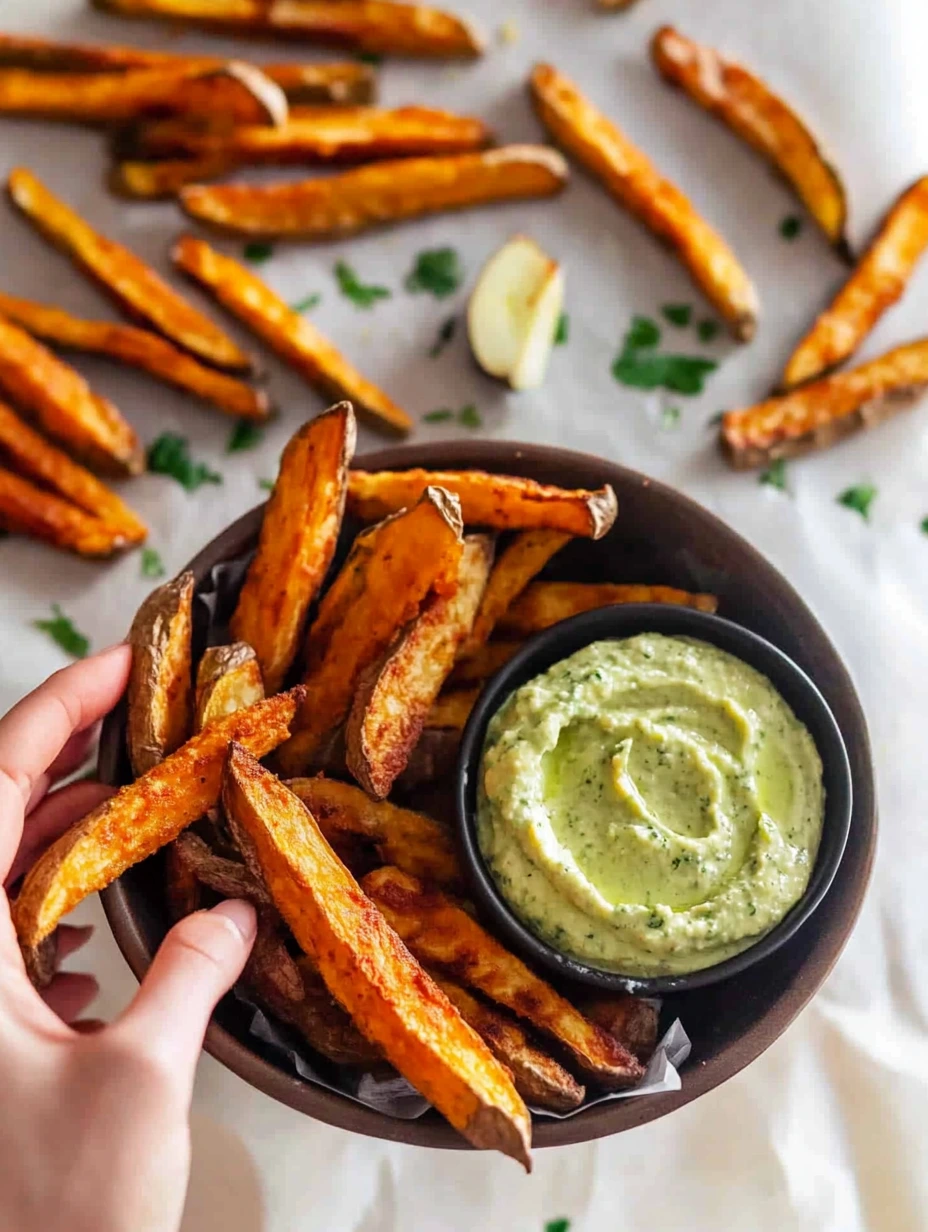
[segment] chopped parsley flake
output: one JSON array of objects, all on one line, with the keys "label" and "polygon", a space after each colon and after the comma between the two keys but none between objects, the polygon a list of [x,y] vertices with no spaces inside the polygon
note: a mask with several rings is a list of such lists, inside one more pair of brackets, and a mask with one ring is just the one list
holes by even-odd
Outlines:
[{"label": "chopped parsley flake", "polygon": [[321,294],[317,293],[312,293],[292,305],[292,311],[299,313],[307,312],[317,307],[321,300]]},{"label": "chopped parsley flake", "polygon": [[260,489],[267,492],[273,492],[275,485],[275,481],[265,478],[259,478],[257,482]]},{"label": "chopped parsley flake", "polygon": [[264,438],[264,428],[252,420],[241,419],[234,425],[229,436],[226,447],[226,453],[231,453],[243,451],[256,447]]},{"label": "chopped parsley flake", "polygon": [[161,556],[153,547],[143,547],[141,552],[140,569],[142,578],[157,579],[163,577],[166,571]]},{"label": "chopped parsley flake", "polygon": [[458,421],[461,425],[469,428],[476,429],[482,426],[482,418],[475,405],[469,404],[460,409],[457,416]]},{"label": "chopped parsley flake", "polygon": [[798,237],[802,229],[802,219],[796,215],[788,215],[782,219],[779,225],[779,232],[782,238],[788,241],[792,241]]},{"label": "chopped parsley flake", "polygon": [[632,348],[646,348],[658,345],[661,339],[660,327],[652,319],[641,316],[635,316],[625,339],[625,346]]},{"label": "chopped parsley flake", "polygon": [[427,423],[437,423],[448,422],[454,418],[454,412],[449,408],[438,408],[423,415],[423,421]]},{"label": "chopped parsley flake", "polygon": [[245,245],[243,251],[243,255],[246,261],[253,264],[260,264],[270,259],[274,251],[273,245],[264,241],[252,241]]},{"label": "chopped parsley flake", "polygon": [[338,261],[334,268],[334,274],[337,280],[341,293],[359,309],[369,309],[380,299],[390,298],[392,294],[390,290],[382,286],[361,283],[352,267],[343,261]]},{"label": "chopped parsley flake", "polygon": [[570,1220],[564,1217],[546,1222],[544,1232],[569,1232],[571,1224]]},{"label": "chopped parsley flake", "polygon": [[661,425],[664,430],[672,430],[678,427],[681,419],[681,412],[679,408],[675,406],[667,406],[662,409],[661,416]]},{"label": "chopped parsley flake", "polygon": [[769,486],[781,491],[788,491],[786,468],[786,460],[782,457],[773,461],[769,467],[760,474],[758,482],[762,485]]},{"label": "chopped parsley flake", "polygon": [[928,535],[928,516],[922,519],[920,526],[922,533]]},{"label": "chopped parsley flake", "polygon": [[222,476],[202,463],[194,463],[189,454],[189,443],[187,439],[175,433],[168,432],[161,435],[149,448],[147,458],[148,468],[152,473],[168,475],[173,478],[189,492],[193,492],[205,483],[222,484]]},{"label": "chopped parsley flake", "polygon": [[452,316],[446,319],[439,328],[435,341],[428,351],[429,358],[436,358],[442,351],[453,339],[456,327],[456,319]]},{"label": "chopped parsley flake", "polygon": [[636,316],[625,336],[622,349],[612,364],[612,374],[617,381],[634,388],[649,390],[661,388],[683,395],[696,395],[703,393],[705,377],[718,367],[716,361],[698,357],[659,354],[652,349],[660,342],[660,329],[652,319]]},{"label": "chopped parsley flake", "polygon": [[64,614],[58,604],[52,604],[53,617],[46,620],[37,620],[33,622],[35,628],[49,635],[59,647],[74,658],[85,658],[90,648],[90,640],[76,629],[71,619]]},{"label": "chopped parsley flake", "polygon": [[569,338],[569,317],[566,312],[562,312],[559,316],[554,336],[554,345],[563,345],[567,343]]},{"label": "chopped parsley flake", "polygon": [[675,326],[682,328],[689,325],[692,317],[692,306],[687,304],[669,304],[662,307],[661,312],[663,316],[667,321]]},{"label": "chopped parsley flake", "polygon": [[842,505],[859,513],[865,521],[869,521],[871,507],[878,494],[877,488],[869,483],[851,486],[837,497],[837,502]]},{"label": "chopped parsley flake", "polygon": [[418,254],[413,268],[407,276],[404,284],[407,291],[411,293],[427,292],[440,299],[448,297],[458,290],[464,277],[457,250],[448,247],[438,249],[424,250]]},{"label": "chopped parsley flake", "polygon": [[377,53],[366,51],[362,51],[357,54],[357,60],[362,63],[373,66],[378,66],[382,64],[383,60],[383,56]]},{"label": "chopped parsley flake", "polygon": [[720,327],[718,322],[710,318],[706,318],[698,322],[697,329],[697,334],[701,342],[708,343],[714,340],[718,334]]}]

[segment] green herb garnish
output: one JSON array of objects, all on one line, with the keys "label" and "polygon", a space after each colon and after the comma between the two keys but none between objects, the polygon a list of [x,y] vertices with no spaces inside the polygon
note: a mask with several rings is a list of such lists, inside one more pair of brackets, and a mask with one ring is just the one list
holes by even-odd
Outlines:
[{"label": "green herb garnish", "polygon": [[404,283],[406,290],[412,293],[427,292],[438,298],[445,298],[457,291],[464,277],[457,251],[449,247],[436,249],[424,250],[418,254],[413,268],[407,276]]},{"label": "green herb garnish", "polygon": [[788,241],[791,241],[798,237],[802,229],[802,219],[796,215],[788,215],[782,219],[779,225],[779,232],[782,238]]},{"label": "green herb garnish", "polygon": [[357,60],[362,63],[374,66],[378,66],[382,64],[383,60],[383,56],[377,53],[366,51],[362,51],[357,54]]},{"label": "green herb garnish", "polygon": [[842,505],[859,513],[865,521],[869,521],[871,507],[878,494],[877,488],[870,484],[861,484],[849,487],[837,497],[837,502]]},{"label": "green herb garnish", "polygon": [[664,430],[672,430],[678,427],[681,419],[681,412],[679,408],[675,406],[666,406],[662,409],[661,416],[661,425]]},{"label": "green herb garnish", "polygon": [[189,454],[189,444],[186,438],[174,433],[168,432],[161,435],[149,448],[147,458],[148,468],[152,473],[168,475],[173,478],[189,492],[193,492],[205,483],[222,484],[222,476],[201,462],[194,463]]},{"label": "green herb garnish", "polygon": [[638,316],[634,318],[623,342],[623,349],[613,362],[612,373],[616,380],[631,387],[651,390],[662,388],[684,395],[695,395],[703,392],[705,377],[717,368],[717,362],[699,357],[657,354],[653,349],[660,340],[660,329],[651,319]]},{"label": "green herb garnish", "polygon": [[545,1223],[545,1232],[569,1232],[571,1224],[570,1220],[566,1218],[559,1218]]},{"label": "green herb garnish", "polygon": [[648,348],[658,345],[661,339],[660,329],[656,322],[649,318],[641,316],[635,316],[624,341],[625,347],[640,348]]},{"label": "green herb garnish", "polygon": [[483,422],[482,418],[475,405],[469,404],[460,409],[457,416],[458,422],[463,426],[474,429],[481,427]]},{"label": "green herb garnish", "polygon": [[226,453],[233,453],[247,450],[255,447],[263,440],[264,430],[262,426],[252,420],[246,419],[240,419],[233,427],[229,436],[226,447]]},{"label": "green herb garnish", "polygon": [[317,306],[321,301],[321,294],[317,293],[313,293],[308,295],[291,306],[293,311],[297,313],[302,313],[310,311]]},{"label": "green herb garnish", "polygon": [[368,309],[372,307],[377,300],[391,298],[392,293],[388,288],[371,284],[364,284],[359,281],[353,268],[343,261],[338,261],[333,269],[341,291],[344,296],[352,301],[357,308]]},{"label": "green herb garnish", "polygon": [[45,620],[35,620],[32,625],[37,629],[48,634],[59,647],[74,658],[85,658],[90,648],[90,640],[76,629],[71,619],[64,614],[58,604],[52,604],[53,618]]},{"label": "green herb garnish", "polygon": [[452,340],[456,329],[456,320],[453,316],[447,318],[440,327],[436,336],[436,340],[430,348],[428,354],[430,358],[436,358],[442,351]]},{"label": "green herb garnish", "polygon": [[267,492],[273,492],[275,485],[275,481],[265,478],[259,478],[257,482],[260,489]]},{"label": "green herb garnish", "polygon": [[454,412],[449,408],[439,408],[423,415],[423,421],[429,424],[447,422],[454,418]]},{"label": "green herb garnish", "polygon": [[718,334],[720,327],[718,322],[710,318],[706,318],[698,322],[697,329],[697,334],[701,342],[708,343],[712,342]]},{"label": "green herb garnish", "polygon": [[722,423],[727,412],[723,410],[712,415],[705,426],[709,427],[717,427]]},{"label": "green herb garnish", "polygon": [[143,547],[141,552],[140,571],[143,578],[155,579],[163,577],[166,571],[159,553],[152,547]]},{"label": "green herb garnish", "polygon": [[781,491],[788,491],[786,468],[786,461],[783,457],[773,460],[772,464],[760,474],[758,481],[761,485],[769,486]]},{"label": "green herb garnish", "polygon": [[244,258],[250,263],[255,264],[260,264],[270,259],[274,251],[273,245],[264,241],[251,241],[244,246],[243,253]]},{"label": "green herb garnish", "polygon": [[920,526],[922,533],[928,535],[928,516],[922,519]]},{"label": "green herb garnish", "polygon": [[664,318],[670,323],[680,328],[687,327],[690,323],[692,316],[692,306],[685,304],[669,304],[662,307],[661,312]]},{"label": "green herb garnish", "polygon": [[569,338],[569,317],[566,312],[562,312],[558,319],[553,341],[555,345],[563,345],[567,343]]}]

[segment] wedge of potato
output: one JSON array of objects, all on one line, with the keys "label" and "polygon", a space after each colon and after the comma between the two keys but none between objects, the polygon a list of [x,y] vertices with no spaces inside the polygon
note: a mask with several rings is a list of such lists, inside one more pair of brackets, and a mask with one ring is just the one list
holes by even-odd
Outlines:
[{"label": "wedge of potato", "polygon": [[645,1066],[655,1051],[658,1037],[659,1011],[657,1003],[628,994],[618,993],[596,995],[585,999],[581,1004],[583,1013],[617,1039]]},{"label": "wedge of potato", "polygon": [[190,830],[184,830],[168,849],[175,862],[199,884],[225,897],[246,899],[258,906],[271,906],[270,894],[262,881],[254,876],[245,864],[215,854],[204,840]]},{"label": "wedge of potato", "polygon": [[762,80],[739,63],[725,58],[709,46],[695,42],[668,25],[655,33],[651,46],[653,62],[666,81],[683,89],[696,103],[718,119],[760,153],[793,188],[831,243],[846,256],[847,199],[842,179],[801,117]]},{"label": "wedge of potato", "polygon": [[493,542],[491,536],[468,536],[461,553],[456,588],[448,595],[436,593],[426,598],[416,618],[404,629],[381,657],[361,673],[345,728],[346,758],[348,770],[373,798],[384,799],[407,764],[435,700],[452,669],[461,645],[471,629],[489,577],[493,554]]},{"label": "wedge of potato", "polygon": [[180,194],[180,205],[189,217],[228,234],[252,237],[326,239],[354,234],[375,226],[504,200],[546,197],[560,192],[567,182],[567,167],[558,152],[544,146],[513,145],[478,153],[384,161],[325,178],[264,185],[240,184],[186,187]]},{"label": "wedge of potato", "polygon": [[926,175],[903,192],[884,219],[876,235],[848,280],[792,354],[784,372],[783,387],[788,388],[817,379],[852,356],[883,315],[902,295],[915,268],[928,246],[928,179]]},{"label": "wedge of potato", "polygon": [[230,169],[227,160],[221,156],[207,156],[190,160],[185,158],[156,161],[125,160],[115,163],[110,167],[107,177],[107,186],[113,194],[131,199],[144,200],[163,200],[175,198],[187,184],[200,183],[225,175]]},{"label": "wedge of potato", "polygon": [[451,690],[440,694],[435,700],[429,711],[425,726],[429,729],[450,729],[460,734],[466,725],[467,721],[481,691],[479,687]]},{"label": "wedge of potato", "polygon": [[449,687],[453,689],[484,683],[512,658],[522,647],[524,642],[520,640],[499,640],[490,642],[478,648],[466,658],[459,658],[448,681]]},{"label": "wedge of potato", "polygon": [[63,915],[89,895],[105,887],[125,871],[176,838],[183,829],[216,805],[220,795],[223,762],[229,742],[233,739],[256,756],[263,757],[284,740],[304,690],[298,688],[259,703],[210,726],[135,781],[121,789],[69,829],[46,850],[27,875],[13,906],[14,923],[22,945],[35,945],[51,933]]},{"label": "wedge of potato", "polygon": [[736,470],[762,466],[775,459],[791,457],[833,445],[846,436],[879,423],[915,402],[928,385],[928,338],[895,349],[859,367],[824,378],[748,408],[728,412],[723,418],[719,439],[724,456]]},{"label": "wedge of potato", "polygon": [[415,960],[332,851],[304,804],[242,749],[232,745],[227,760],[223,794],[226,810],[249,835],[274,901],[302,948],[313,958],[332,996],[348,1011],[362,1034],[381,1048],[388,1059],[476,1147],[500,1149],[529,1167],[530,1117],[504,1069]]},{"label": "wedge of potato", "polygon": [[0,315],[0,388],[20,409],[37,421],[44,431],[71,450],[90,466],[102,473],[121,476],[139,474],[145,464],[137,435],[111,402],[93,392],[82,376],[10,320]]},{"label": "wedge of potato", "polygon": [[639,219],[659,239],[674,251],[696,283],[739,341],[750,341],[756,330],[760,310],[757,293],[742,265],[725,241],[696,210],[679,188],[661,175],[642,150],[637,147],[563,75],[550,65],[538,64],[531,74],[531,91],[537,114],[556,142],[575,157],[601,182],[613,198]]},{"label": "wedge of potato", "polygon": [[100,235],[74,211],[57,198],[28,169],[16,168],[8,178],[8,192],[13,203],[45,237],[68,255],[75,265],[101,286],[124,312],[152,327],[179,346],[212,366],[240,373],[252,372],[253,361],[218,327],[165,282],[156,272],[123,246]]},{"label": "wedge of potato", "polygon": [[483,929],[466,911],[437,890],[427,889],[414,877],[390,866],[372,871],[362,881],[362,887],[420,962],[439,967],[466,986],[477,989],[555,1039],[569,1052],[578,1066],[601,1085],[615,1089],[629,1087],[640,1079],[644,1071],[634,1056],[607,1032],[587,1019]]},{"label": "wedge of potato", "polygon": [[297,653],[309,608],[319,590],[331,564],[339,536],[344,511],[348,469],[356,444],[355,418],[351,405],[344,401],[302,427],[289,441],[282,456],[278,477],[264,515],[257,554],[251,564],[230,624],[233,636],[254,647],[267,690],[272,694],[280,689]]},{"label": "wedge of potato", "polygon": [[397,780],[396,786],[405,792],[446,779],[454,770],[460,745],[461,730],[456,728],[436,728],[425,726],[419,740],[411,752],[406,767]]},{"label": "wedge of potato", "polygon": [[[195,912],[201,908],[203,899],[202,885],[188,863],[183,857],[176,840],[165,848],[165,892],[169,916],[172,922],[176,922]],[[205,843],[198,839],[207,853],[211,854]]]},{"label": "wedge of potato", "polygon": [[383,392],[359,373],[312,324],[305,316],[293,310],[260,279],[232,258],[223,255],[201,240],[185,235],[174,245],[172,257],[178,268],[214,295],[225,308],[242,321],[326,397],[348,400],[370,425],[394,433],[404,434],[413,426],[410,417]]},{"label": "wedge of potato", "polygon": [[43,342],[69,349],[98,355],[137,368],[238,418],[262,421],[268,418],[272,410],[270,399],[265,392],[231,376],[204,365],[153,332],[128,325],[106,321],[89,321],[72,315],[64,310],[0,292],[0,314]]},{"label": "wedge of potato", "polygon": [[254,649],[246,643],[240,641],[225,645],[209,647],[200,659],[197,670],[195,698],[195,731],[201,731],[208,725],[264,699],[265,688],[260,667]]},{"label": "wedge of potato", "polygon": [[131,541],[119,526],[92,516],[74,504],[39,487],[19,475],[0,467],[0,528],[12,534],[21,534],[40,539],[58,548],[91,558],[106,557],[129,546]]},{"label": "wedge of potato", "polygon": [[613,525],[617,512],[616,494],[608,484],[597,490],[568,490],[518,477],[492,474],[478,470],[429,472],[418,468],[399,472],[351,470],[349,477],[348,511],[365,522],[376,521],[413,504],[429,486],[439,486],[455,494],[460,501],[464,524],[500,530],[547,529],[595,539],[603,537]]},{"label": "wedge of potato", "polygon": [[715,595],[689,592],[668,586],[627,584],[555,582],[531,583],[499,619],[498,628],[505,636],[527,637],[571,617],[596,608],[629,603],[657,603],[691,607],[708,612],[717,611],[718,601]]}]

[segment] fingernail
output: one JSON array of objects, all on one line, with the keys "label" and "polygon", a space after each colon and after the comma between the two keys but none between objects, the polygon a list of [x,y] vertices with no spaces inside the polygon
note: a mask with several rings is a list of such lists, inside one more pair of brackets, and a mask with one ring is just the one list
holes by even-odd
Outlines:
[{"label": "fingernail", "polygon": [[219,915],[229,920],[235,927],[241,935],[244,941],[251,942],[256,932],[256,915],[254,907],[249,903],[243,900],[228,900],[219,904],[211,910],[211,914]]}]

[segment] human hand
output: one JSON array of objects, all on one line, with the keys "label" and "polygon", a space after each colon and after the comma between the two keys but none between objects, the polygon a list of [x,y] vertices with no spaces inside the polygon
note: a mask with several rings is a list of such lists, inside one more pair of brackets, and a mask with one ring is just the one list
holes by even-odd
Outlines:
[{"label": "human hand", "polygon": [[[253,907],[235,900],[185,918],[166,937],[133,1002],[111,1026],[80,1018],[97,991],[96,980],[85,974],[59,973],[40,996],[28,981],[13,927],[7,894],[50,842],[112,792],[105,785],[84,780],[52,792],[53,783],[79,767],[91,745],[95,724],[117,702],[126,685],[130,663],[129,647],[118,646],[57,673],[0,719],[0,1009],[0,1232],[176,1232],[181,1219],[191,1157],[188,1118],[196,1062],[211,1011],[241,972],[255,936]],[[89,930],[62,926],[58,931],[59,959],[87,941]]]}]

